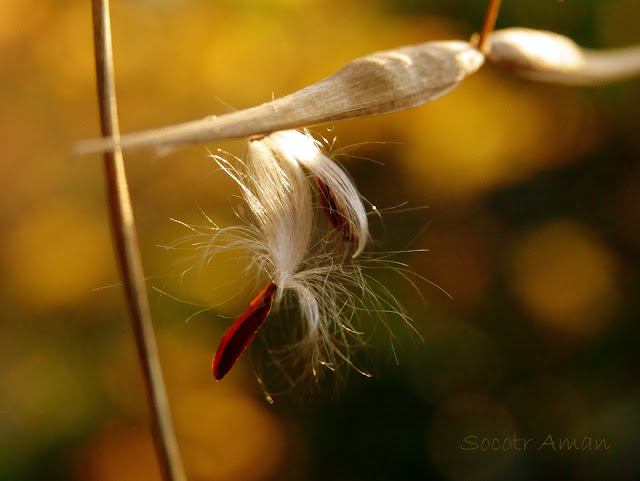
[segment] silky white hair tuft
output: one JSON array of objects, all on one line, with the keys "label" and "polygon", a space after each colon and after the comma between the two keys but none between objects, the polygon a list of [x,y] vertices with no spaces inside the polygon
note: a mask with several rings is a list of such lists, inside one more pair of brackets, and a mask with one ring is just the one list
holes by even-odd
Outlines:
[{"label": "silky white hair tuft", "polygon": [[349,176],[330,158],[322,152],[318,141],[314,139],[308,131],[287,130],[273,133],[264,139],[285,157],[294,160],[308,169],[319,182],[320,194],[325,208],[335,227],[343,231],[343,237],[354,242],[357,249],[353,255],[354,259],[363,252],[369,237],[367,214],[360,195]]},{"label": "silky white hair tuft", "polygon": [[313,228],[313,209],[309,186],[304,173],[298,163],[284,155],[265,140],[249,141],[246,166],[246,173],[243,182],[236,176],[235,178],[242,190],[245,199],[258,224],[260,233],[273,264],[272,274],[274,283],[281,288],[288,285],[298,266],[307,253]]},{"label": "silky white hair tuft", "polygon": [[[200,251],[199,262],[208,263],[222,251],[235,251],[248,257],[246,272],[248,277],[258,279],[265,272],[275,286],[273,306],[290,307],[294,298],[300,322],[287,327],[288,331],[296,333],[296,341],[278,354],[293,360],[306,359],[311,364],[311,372],[315,375],[319,365],[335,370],[341,362],[346,362],[365,375],[369,375],[353,365],[350,354],[352,346],[366,342],[354,324],[357,313],[364,313],[385,323],[389,313],[410,322],[399,303],[384,286],[367,273],[367,268],[396,270],[404,276],[397,267],[380,259],[354,259],[344,242],[335,242],[335,235],[315,227],[310,182],[302,167],[306,166],[312,175],[324,179],[358,230],[359,242],[369,236],[364,208],[355,188],[346,174],[319,150],[318,146],[308,133],[284,132],[249,142],[246,160],[233,162],[221,151],[210,156],[238,185],[249,208],[250,216],[248,225],[221,228],[214,224],[208,227],[188,226],[197,234],[173,245],[187,244]],[[239,348],[235,344],[234,356],[224,361],[224,372],[230,368],[246,346]],[[241,334],[248,345],[254,335]],[[288,139],[294,139],[299,148],[294,148]],[[364,214],[364,221],[357,217]]]}]

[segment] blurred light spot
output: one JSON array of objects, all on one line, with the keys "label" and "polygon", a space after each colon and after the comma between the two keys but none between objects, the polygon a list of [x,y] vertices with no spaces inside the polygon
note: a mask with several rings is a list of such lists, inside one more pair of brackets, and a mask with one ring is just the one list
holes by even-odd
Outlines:
[{"label": "blurred light spot", "polygon": [[83,3],[71,2],[66,2],[62,4],[58,4],[56,14],[48,17],[47,22],[39,35],[35,37],[30,53],[41,71],[47,73],[47,92],[68,101],[83,96],[94,87],[95,78],[93,74],[94,68],[92,55],[94,50],[88,47],[92,42],[91,23],[87,21],[87,16],[91,14]]},{"label": "blurred light spot", "polygon": [[276,469],[282,464],[286,449],[286,442],[282,428],[276,419],[266,411],[265,407],[245,395],[227,392],[222,395],[213,385],[208,388],[190,392],[175,403],[176,428],[182,443],[186,467],[195,479],[237,480],[254,481],[265,479],[272,479]]},{"label": "blurred light spot", "polygon": [[518,85],[485,71],[471,77],[446,96],[413,112],[413,120],[405,124],[406,145],[403,153],[412,175],[409,179],[416,191],[451,198],[465,198],[524,178],[544,168],[570,159],[598,138],[595,134],[586,134],[593,130],[593,116],[587,107],[579,103],[570,94],[557,99],[543,96],[538,86],[523,90]]},{"label": "blurred light spot", "polygon": [[100,224],[87,212],[80,210],[75,205],[59,202],[42,205],[30,212],[24,213],[20,220],[20,224],[10,233],[2,261],[5,273],[9,280],[9,288],[13,295],[24,302],[40,308],[58,307],[75,303],[80,299],[89,297],[91,290],[103,284],[112,268],[113,256],[110,249],[108,226]]},{"label": "blurred light spot", "polygon": [[[220,325],[220,337],[212,336],[209,342],[198,338],[203,332],[212,333],[211,329],[205,329],[192,323],[186,325],[170,315],[173,330],[159,329],[156,334],[162,357],[163,370],[168,392],[173,393],[188,393],[195,390],[215,388],[217,396],[237,395],[249,386],[251,390],[255,390],[255,379],[246,371],[244,363],[240,363],[234,370],[235,375],[228,376],[223,383],[215,383],[211,369],[211,362],[221,336],[224,325]],[[111,341],[100,354],[99,361],[99,379],[102,390],[101,396],[115,408],[128,417],[146,418],[147,409],[144,392],[138,370],[129,368],[138,363],[134,344],[129,332],[125,331],[120,338]],[[156,323],[164,323],[157,316]],[[163,306],[154,306],[156,310],[160,310]],[[209,349],[201,347],[209,344]]]},{"label": "blurred light spot", "polygon": [[[245,395],[224,389],[220,392],[212,382],[207,388],[182,391],[172,401],[172,410],[184,465],[189,479],[201,479],[257,481],[272,478],[283,462],[286,451],[286,442],[283,429],[276,419],[266,411],[265,407]],[[78,456],[78,470],[81,479],[90,479],[98,481],[120,481],[124,479],[159,479],[157,464],[151,439],[145,427],[125,427],[111,428],[106,424],[105,429],[82,449]]]},{"label": "blurred light spot", "polygon": [[576,334],[590,335],[601,330],[610,315],[616,301],[615,282],[616,272],[614,260],[606,247],[585,227],[575,221],[558,220],[536,228],[526,233],[515,245],[509,260],[510,284],[521,303],[537,320]]},{"label": "blurred light spot", "polygon": [[160,475],[152,439],[146,427],[129,426],[116,428],[110,427],[106,428],[95,438],[82,448],[77,455],[77,466],[76,470],[78,479],[90,479],[94,481],[121,481],[126,479],[152,481],[160,481]]},{"label": "blurred light spot", "polygon": [[42,24],[48,16],[51,6],[49,0],[2,0],[0,3],[0,51],[7,44],[31,33]]},{"label": "blurred light spot", "polygon": [[427,429],[427,453],[430,460],[445,479],[459,481],[501,479],[507,471],[513,476],[514,458],[523,451],[516,451],[515,446],[523,447],[523,441],[515,443],[513,437],[522,438],[509,411],[495,400],[483,394],[464,394],[450,399],[436,411]]}]

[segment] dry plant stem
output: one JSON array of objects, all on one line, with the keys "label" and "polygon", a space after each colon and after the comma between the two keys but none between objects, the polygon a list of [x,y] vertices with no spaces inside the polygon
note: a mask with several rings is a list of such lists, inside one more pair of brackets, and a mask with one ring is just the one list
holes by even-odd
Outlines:
[{"label": "dry plant stem", "polygon": [[484,52],[485,47],[488,36],[494,29],[499,11],[501,2],[501,0],[491,0],[485,18],[483,26],[478,39],[477,47],[480,51]]},{"label": "dry plant stem", "polygon": [[[109,210],[116,253],[124,285],[128,307],[133,329],[151,415],[152,430],[162,476],[165,481],[186,481],[177,445],[160,365],[158,352],[152,325],[130,198],[120,148],[104,154],[104,160]],[[97,83],[102,135],[118,138],[119,133],[114,84],[109,7],[108,0],[92,0]]]}]

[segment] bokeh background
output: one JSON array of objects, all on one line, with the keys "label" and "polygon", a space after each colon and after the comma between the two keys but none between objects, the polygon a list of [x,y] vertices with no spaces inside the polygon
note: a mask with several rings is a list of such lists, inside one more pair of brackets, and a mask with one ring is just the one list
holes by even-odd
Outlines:
[{"label": "bokeh background", "polygon": [[[203,212],[222,225],[236,224],[237,190],[206,156],[205,146],[184,148],[163,156],[147,151],[130,152],[125,157],[147,275],[157,335],[180,446],[190,480],[569,479],[639,479],[640,393],[638,388],[640,297],[640,140],[640,80],[599,88],[571,88],[533,84],[487,66],[445,97],[412,111],[313,129],[345,148],[340,158],[365,196],[380,209],[406,204],[373,221],[377,250],[430,249],[395,257],[451,294],[452,300],[427,282],[417,281],[423,300],[401,277],[382,274],[380,279],[402,301],[424,341],[394,320],[396,360],[388,336],[372,335],[369,348],[356,352],[356,363],[375,374],[369,379],[347,369],[336,387],[295,386],[267,403],[253,370],[263,353],[259,346],[220,383],[213,382],[209,363],[224,330],[254,295],[234,260],[223,261],[201,275],[180,277],[185,265],[184,252],[162,248],[189,232],[169,219],[203,224]],[[158,479],[140,376],[111,247],[100,157],[72,158],[70,143],[99,134],[89,0],[0,0],[0,480],[109,480]],[[487,2],[479,0],[147,0],[113,0],[112,17],[119,114],[123,132],[148,128],[246,107],[292,92],[324,77],[353,58],[376,50],[434,39],[466,39],[480,26]],[[581,0],[521,2],[505,0],[497,27],[522,26],[554,30],[592,48],[637,44],[640,13],[635,0]],[[465,436],[533,438],[527,451],[463,451]],[[593,451],[537,450],[547,436],[594,439]],[[213,145],[241,154],[241,141]],[[611,449],[595,451],[595,439],[605,439]],[[203,306],[221,306],[194,315]]]}]

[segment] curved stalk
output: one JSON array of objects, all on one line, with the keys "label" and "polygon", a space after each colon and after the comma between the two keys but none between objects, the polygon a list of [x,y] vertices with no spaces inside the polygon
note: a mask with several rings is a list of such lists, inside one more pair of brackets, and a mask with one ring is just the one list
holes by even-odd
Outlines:
[{"label": "curved stalk", "polygon": [[[133,214],[125,173],[122,154],[119,148],[104,153],[104,162],[109,212],[116,256],[124,286],[127,303],[143,377],[145,390],[150,412],[153,437],[162,476],[165,481],[186,481],[174,431],[165,388],[151,319]],[[96,70],[101,129],[103,135],[118,138],[119,134],[114,82],[109,7],[109,0],[92,0]]]}]

